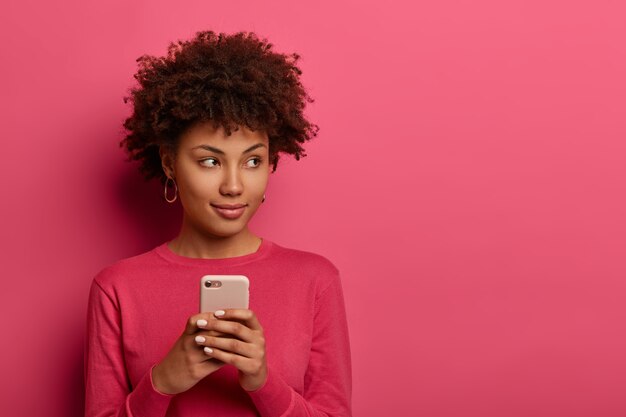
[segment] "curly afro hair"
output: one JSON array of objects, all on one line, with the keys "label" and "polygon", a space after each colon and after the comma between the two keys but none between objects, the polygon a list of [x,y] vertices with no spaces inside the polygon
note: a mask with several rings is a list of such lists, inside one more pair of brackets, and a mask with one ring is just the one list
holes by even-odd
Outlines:
[{"label": "curly afro hair", "polygon": [[133,114],[122,123],[128,133],[119,145],[125,148],[130,160],[140,160],[140,170],[146,181],[157,176],[163,185],[167,177],[163,171],[159,151],[161,144],[175,156],[180,135],[196,123],[210,121],[217,127],[221,126],[228,136],[241,125],[266,132],[269,138],[269,160],[275,172],[281,152],[294,155],[297,160],[307,155],[300,144],[316,136],[320,127],[309,122],[303,115],[305,105],[314,101],[305,90],[298,77],[303,73],[296,65],[300,57],[296,52],[289,55],[272,51],[273,44],[251,32],[238,32],[230,35],[208,31],[199,31],[192,40],[169,43],[167,57],[142,56],[138,58],[139,69],[133,77],[139,81],[139,86],[129,89],[130,96],[124,98],[125,104],[130,99],[133,104]]}]

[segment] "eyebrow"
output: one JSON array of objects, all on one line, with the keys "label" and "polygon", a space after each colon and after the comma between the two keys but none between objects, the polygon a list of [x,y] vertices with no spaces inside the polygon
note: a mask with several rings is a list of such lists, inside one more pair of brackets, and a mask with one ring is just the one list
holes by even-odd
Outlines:
[{"label": "eyebrow", "polygon": [[[202,149],[214,152],[218,154],[225,155],[225,152],[218,148],[208,145],[202,144],[204,145],[199,145],[191,149],[193,150],[198,149]],[[250,152],[257,148],[261,147],[265,147],[265,144],[261,143],[259,143],[254,145],[242,152],[242,154],[245,154]]]}]

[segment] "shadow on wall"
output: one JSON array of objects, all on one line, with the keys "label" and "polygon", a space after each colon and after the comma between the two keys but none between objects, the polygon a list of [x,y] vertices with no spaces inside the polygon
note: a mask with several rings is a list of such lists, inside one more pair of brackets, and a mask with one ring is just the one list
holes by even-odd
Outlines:
[{"label": "shadow on wall", "polygon": [[[89,184],[95,184],[101,194],[102,207],[91,207],[92,213],[102,219],[101,240],[107,240],[108,248],[115,247],[114,257],[124,258],[144,252],[176,236],[179,230],[183,210],[179,198],[172,205],[163,199],[163,188],[157,178],[146,182],[139,172],[137,162],[112,163],[103,157],[92,159],[101,160],[102,164],[93,164],[93,170],[84,173],[90,180]],[[84,394],[84,347],[87,293],[84,294],[84,308],[81,312],[80,320],[76,320],[74,333],[68,340],[67,355],[64,363],[68,364],[65,378],[60,380],[67,381],[61,402],[58,406],[59,415],[71,417],[83,417],[85,401]],[[115,150],[114,140],[106,142],[106,148],[101,151],[109,155],[114,154],[117,161],[126,157],[121,148]],[[169,188],[167,197],[172,198],[173,189]],[[87,289],[92,283],[90,279],[87,285]],[[99,205],[96,200],[93,205]]]},{"label": "shadow on wall", "polygon": [[[129,227],[127,236],[135,240],[138,248],[142,248],[137,253],[150,249],[166,240],[172,239],[178,234],[183,212],[179,196],[173,204],[164,200],[164,189],[158,179],[152,179],[147,183],[138,172],[137,162],[127,163],[114,180],[111,194],[117,204],[116,211],[126,217],[124,224]],[[173,199],[174,191],[171,183],[168,192],[168,198]]]},{"label": "shadow on wall", "polygon": [[[64,415],[70,417],[84,417],[85,396],[84,395],[84,377],[83,372],[84,352],[83,339],[82,336],[79,340],[75,340],[75,342],[68,351],[68,359],[64,362],[73,365],[67,371],[68,376],[61,380],[66,381],[69,389],[65,398],[65,404],[60,404],[58,415]],[[76,333],[84,336],[84,330]],[[78,395],[73,395],[70,393],[78,393]],[[85,323],[84,320],[80,322]]]}]

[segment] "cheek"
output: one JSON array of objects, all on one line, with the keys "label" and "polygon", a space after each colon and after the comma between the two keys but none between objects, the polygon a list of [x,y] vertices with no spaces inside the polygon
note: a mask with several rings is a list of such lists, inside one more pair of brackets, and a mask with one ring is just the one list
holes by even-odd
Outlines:
[{"label": "cheek", "polygon": [[249,183],[248,188],[249,186],[249,192],[262,195],[264,191],[267,186],[269,178],[269,172],[260,172],[255,175],[251,177]]},{"label": "cheek", "polygon": [[180,194],[184,194],[189,203],[202,205],[210,201],[215,194],[219,192],[219,183],[214,179],[207,175],[196,174],[194,175],[189,175],[185,178],[183,190]]}]

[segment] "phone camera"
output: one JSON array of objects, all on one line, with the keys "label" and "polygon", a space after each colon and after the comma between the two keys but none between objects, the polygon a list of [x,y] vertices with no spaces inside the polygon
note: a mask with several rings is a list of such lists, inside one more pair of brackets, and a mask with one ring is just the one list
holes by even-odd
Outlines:
[{"label": "phone camera", "polygon": [[212,282],[210,281],[205,281],[205,286],[206,288],[210,288],[212,284]]}]

